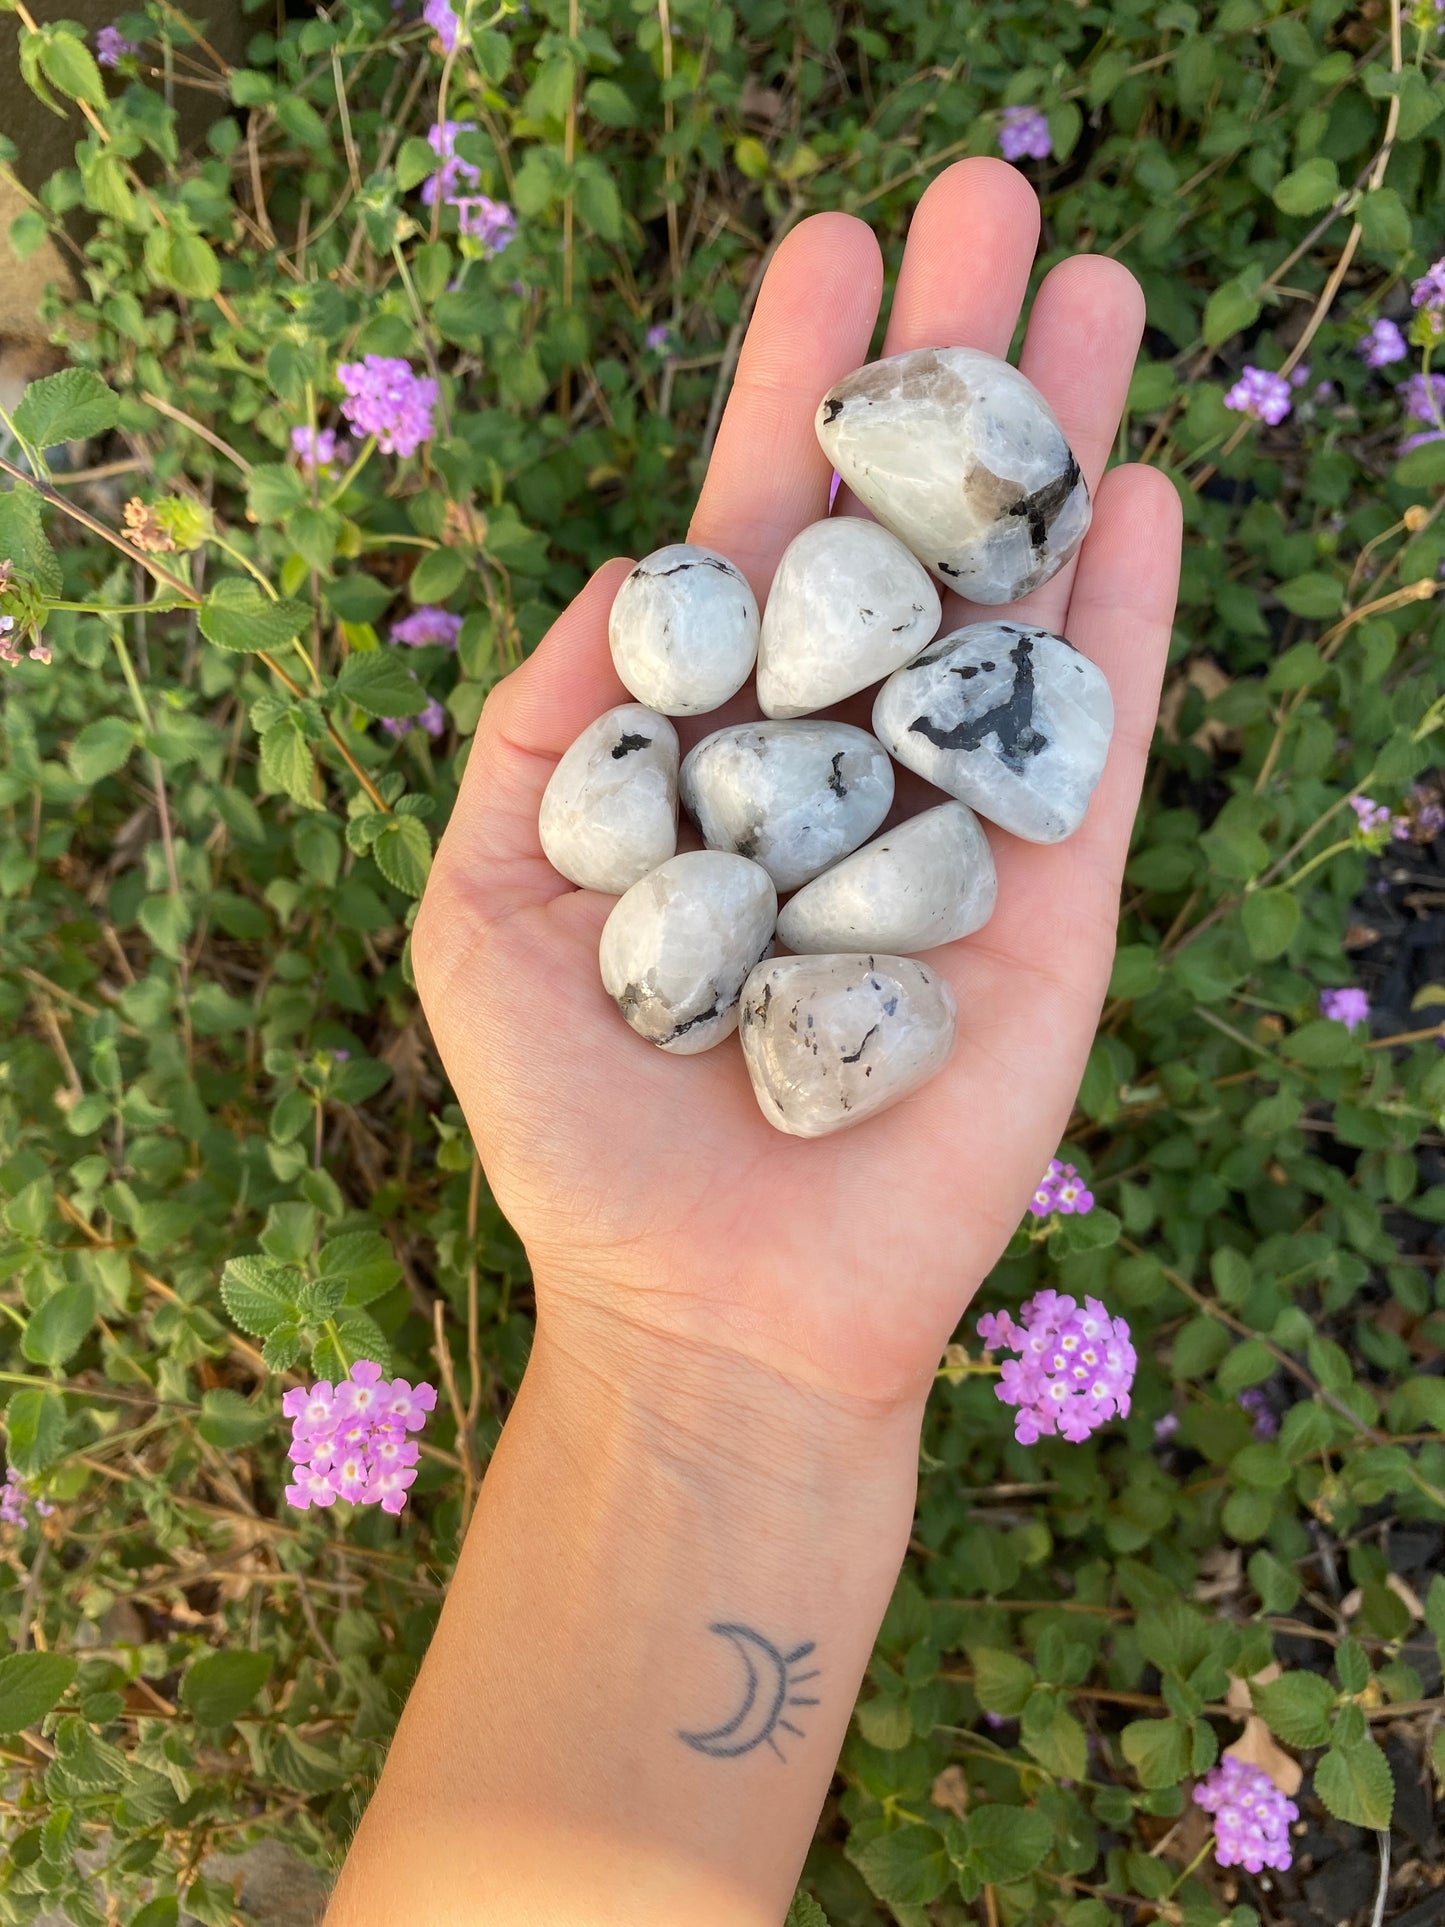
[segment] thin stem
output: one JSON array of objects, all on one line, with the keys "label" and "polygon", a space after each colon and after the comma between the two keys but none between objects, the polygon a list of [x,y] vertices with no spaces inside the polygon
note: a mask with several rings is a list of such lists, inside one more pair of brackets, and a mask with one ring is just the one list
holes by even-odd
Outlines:
[{"label": "thin stem", "polygon": [[339,483],[321,506],[330,509],[340,500],[376,448],[376,436],[368,436],[359,453]]},{"label": "thin stem", "polygon": [[1353,838],[1344,838],[1330,845],[1305,862],[1293,875],[1286,878],[1275,887],[1284,890],[1294,889],[1306,876],[1336,855],[1356,847]]}]

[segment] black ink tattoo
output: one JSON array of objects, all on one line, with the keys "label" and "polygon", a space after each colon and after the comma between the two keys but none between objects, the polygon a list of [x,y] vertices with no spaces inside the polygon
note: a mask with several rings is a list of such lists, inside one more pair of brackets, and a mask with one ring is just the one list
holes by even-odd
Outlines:
[{"label": "black ink tattoo", "polygon": [[795,1673],[794,1667],[814,1651],[814,1642],[808,1640],[786,1652],[753,1629],[737,1623],[714,1622],[708,1631],[732,1642],[743,1661],[747,1675],[742,1703],[732,1717],[721,1725],[705,1731],[679,1730],[678,1737],[691,1748],[714,1758],[735,1758],[767,1743],[781,1760],[784,1756],[775,1736],[778,1728],[802,1738],[802,1731],[785,1716],[784,1707],[817,1706],[817,1698],[795,1694],[794,1687],[818,1676],[819,1668]]}]

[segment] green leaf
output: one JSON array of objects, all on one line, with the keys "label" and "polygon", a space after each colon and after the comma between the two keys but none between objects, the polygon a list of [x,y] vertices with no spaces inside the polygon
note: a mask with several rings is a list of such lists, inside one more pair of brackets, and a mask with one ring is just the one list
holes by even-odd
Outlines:
[{"label": "green leaf", "polygon": [[68,1655],[45,1652],[22,1652],[0,1658],[0,1734],[14,1734],[39,1722],[58,1702],[69,1686],[77,1670],[77,1661]]},{"label": "green leaf", "polygon": [[162,954],[173,959],[179,958],[194,926],[193,911],[185,897],[175,894],[147,896],[138,907],[137,920],[147,936]]},{"label": "green leaf", "polygon": [[283,522],[308,501],[305,484],[298,469],[288,464],[268,463],[253,467],[246,481],[247,505],[258,522]]},{"label": "green leaf", "polygon": [[65,1423],[65,1408],[61,1395],[55,1391],[26,1388],[13,1393],[6,1408],[7,1459],[22,1478],[29,1479],[44,1471],[58,1456]]},{"label": "green leaf", "polygon": [[968,1652],[974,1675],[974,1691],[985,1712],[1011,1718],[1019,1716],[1033,1691],[1036,1683],[1035,1670],[1025,1661],[1003,1650],[980,1646],[970,1646]]},{"label": "green leaf", "polygon": [[1329,1738],[1329,1719],[1337,1694],[1329,1681],[1316,1674],[1293,1671],[1265,1684],[1252,1683],[1250,1689],[1254,1707],[1278,1739],[1291,1746],[1308,1747],[1325,1745]]},{"label": "green leaf", "polygon": [[260,764],[262,776],[266,789],[283,792],[302,808],[320,808],[315,795],[315,762],[311,743],[300,716],[291,708],[262,733],[260,741]]},{"label": "green leaf", "polygon": [[1272,197],[1276,206],[1286,215],[1303,216],[1318,212],[1332,203],[1339,191],[1338,171],[1334,161],[1316,156],[1283,177],[1276,186]]},{"label": "green leaf", "polygon": [[1250,1557],[1247,1570],[1250,1582],[1259,1598],[1261,1610],[1266,1613],[1279,1614],[1290,1612],[1300,1596],[1301,1582],[1297,1573],[1267,1550],[1260,1549]]},{"label": "green leaf", "polygon": [[1315,1019],[1307,1022],[1283,1039],[1280,1046],[1282,1054],[1294,1062],[1313,1069],[1334,1067],[1344,1062],[1356,1053],[1358,1047],[1350,1030],[1341,1022],[1331,1019]]},{"label": "green leaf", "polygon": [[363,1306],[391,1289],[401,1278],[402,1272],[388,1239],[373,1231],[342,1234],[323,1245],[316,1262],[320,1277],[340,1277],[346,1284],[345,1301],[350,1306]]},{"label": "green leaf", "polygon": [[31,445],[41,450],[70,440],[82,440],[104,433],[115,425],[119,411],[119,398],[92,369],[72,367],[29,383],[12,416],[16,430]]},{"label": "green leaf", "polygon": [[389,646],[349,655],[343,663],[335,684],[337,695],[376,718],[403,718],[421,713],[428,700],[409,663],[407,649]]},{"label": "green leaf", "polygon": [[441,547],[425,553],[413,572],[408,590],[415,605],[442,603],[460,588],[468,572],[467,557],[459,548]]},{"label": "green leaf", "polygon": [[990,1804],[970,1810],[966,1825],[969,1846],[983,1880],[990,1884],[1003,1884],[1024,1878],[1044,1861],[1054,1841],[1054,1826],[1037,1809]]},{"label": "green leaf", "polygon": [[1322,1757],[1315,1768],[1314,1787],[1326,1807],[1335,1817],[1349,1824],[1384,1832],[1389,1828],[1393,1807],[1394,1783],[1385,1754],[1371,1739],[1347,1748],[1332,1746]]},{"label": "green leaf", "polygon": [[231,1259],[222,1271],[221,1298],[234,1323],[252,1336],[267,1337],[277,1326],[292,1320],[304,1278],[299,1270],[268,1257],[254,1255]]},{"label": "green leaf", "polygon": [[441,157],[426,140],[419,137],[411,137],[403,142],[397,154],[395,166],[398,185],[403,192],[409,192],[438,170],[442,164]]},{"label": "green leaf", "polygon": [[1087,1742],[1084,1728],[1059,1697],[1046,1693],[1035,1693],[1024,1709],[1021,1724],[1021,1740],[1026,1749],[1053,1773],[1075,1780],[1083,1778],[1087,1770]]},{"label": "green leaf", "polygon": [[1400,485],[1415,488],[1431,488],[1445,482],[1445,441],[1432,441],[1409,451],[1398,460],[1392,472],[1392,480]]},{"label": "green leaf", "polygon": [[39,37],[38,57],[41,70],[57,91],[76,101],[82,101],[93,108],[102,109],[107,106],[107,97],[99,67],[83,40],[70,33],[46,28]]},{"label": "green leaf", "polygon": [[152,1899],[132,1916],[130,1927],[177,1927],[179,1915],[179,1902],[175,1895],[162,1895]]},{"label": "green leaf", "polygon": [[1338,615],[1343,599],[1343,585],[1338,578],[1320,571],[1311,571],[1294,577],[1280,584],[1276,591],[1277,598],[1288,611],[1303,617],[1327,619]]},{"label": "green leaf", "polygon": [[56,1371],[69,1360],[80,1347],[89,1331],[95,1312],[94,1291],[89,1281],[79,1280],[62,1285],[28,1319],[21,1340],[21,1351],[28,1360]]},{"label": "green leaf", "polygon": [[1202,336],[1208,346],[1217,347],[1231,336],[1251,326],[1260,314],[1260,301],[1254,290],[1259,278],[1257,273],[1250,275],[1248,284],[1241,280],[1226,281],[1213,291],[1207,302],[1202,323]]},{"label": "green leaf", "polygon": [[77,781],[90,785],[117,771],[125,765],[139,738],[137,724],[118,717],[102,717],[84,725],[77,733],[67,751],[67,761]]},{"label": "green leaf", "polygon": [[0,559],[10,558],[17,572],[31,578],[43,595],[54,598],[62,594],[63,581],[58,561],[45,535],[40,513],[39,498],[27,484],[18,483],[0,494]]},{"label": "green leaf", "polygon": [[1229,1473],[1232,1481],[1239,1485],[1266,1490],[1282,1487],[1289,1482],[1292,1470],[1289,1462],[1279,1445],[1273,1442],[1260,1441],[1247,1445],[1233,1455],[1229,1463]]},{"label": "green leaf", "polygon": [[1249,1339],[1233,1347],[1221,1362],[1216,1381],[1220,1392],[1227,1397],[1233,1397],[1246,1388],[1263,1383],[1272,1376],[1277,1368],[1277,1360],[1264,1343],[1257,1339]]},{"label": "green leaf", "polygon": [[251,1705],[269,1677],[272,1667],[272,1654],[237,1648],[206,1653],[192,1663],[181,1682],[180,1699],[201,1726],[211,1728],[225,1727]]},{"label": "green leaf", "polygon": [[425,825],[416,817],[392,815],[372,843],[371,852],[383,876],[396,887],[412,897],[420,897],[425,886],[431,859],[431,841]]},{"label": "green leaf", "polygon": [[928,1825],[912,1825],[876,1837],[850,1856],[874,1894],[889,1905],[925,1906],[943,1893],[952,1879],[952,1864],[939,1834]]},{"label": "green leaf", "polygon": [[1388,254],[1404,253],[1410,246],[1412,235],[1411,219],[1398,193],[1393,187],[1384,186],[1365,193],[1357,211],[1366,245]]},{"label": "green leaf", "polygon": [[153,229],[146,239],[144,254],[146,266],[161,284],[188,298],[207,300],[219,291],[221,277],[219,260],[210,246],[200,235],[174,227]]},{"label": "green leaf", "polygon": [[1300,922],[1300,906],[1293,892],[1283,889],[1261,889],[1246,895],[1241,911],[1241,919],[1251,955],[1259,961],[1268,961],[1278,957],[1286,951]]},{"label": "green leaf", "polygon": [[1177,1786],[1189,1773],[1190,1737],[1188,1724],[1179,1718],[1159,1720],[1137,1720],[1125,1725],[1120,1736],[1123,1752],[1135,1769],[1141,1785],[1147,1789]]},{"label": "green leaf", "polygon": [[199,624],[203,635],[216,646],[235,652],[283,649],[310,623],[311,609],[300,601],[268,599],[255,583],[240,577],[224,577],[214,585],[199,608]]},{"label": "green leaf", "polygon": [[218,1448],[229,1449],[249,1443],[273,1430],[274,1420],[271,1414],[259,1409],[235,1390],[223,1387],[209,1389],[203,1393],[201,1415],[196,1426],[202,1438]]},{"label": "green leaf", "polygon": [[623,128],[635,126],[638,121],[638,109],[630,93],[616,82],[603,78],[590,81],[584,93],[584,101],[587,111],[602,124],[610,127]]},{"label": "green leaf", "polygon": [[795,1896],[782,1927],[829,1927],[828,1919],[823,1910],[812,1897],[800,1891]]}]

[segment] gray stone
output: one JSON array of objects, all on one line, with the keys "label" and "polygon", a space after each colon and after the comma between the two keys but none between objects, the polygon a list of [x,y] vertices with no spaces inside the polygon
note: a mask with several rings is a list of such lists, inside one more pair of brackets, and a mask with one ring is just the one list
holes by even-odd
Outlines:
[{"label": "gray stone", "polygon": [[801,953],[876,951],[910,953],[953,942],[981,928],[993,913],[997,891],[996,869],[987,838],[975,814],[960,802],[947,802],[893,827],[800,889],[781,911],[777,936],[789,950]]},{"label": "gray stone", "polygon": [[916,656],[936,633],[941,613],[939,594],[926,571],[904,545],[879,524],[856,516],[839,516],[804,529],[785,549],[771,586],[762,619],[757,676],[758,704],[768,718],[792,718],[831,706],[878,681]]},{"label": "gray stone", "polygon": [[836,384],[821,402],[815,424],[822,447],[857,498],[947,586],[980,604],[1011,603],[1049,579],[1076,551],[1088,527],[1091,513],[1087,487],[1055,415],[1037,389],[1012,365],[975,349],[928,347],[866,365]]},{"label": "gray stone", "polygon": [[614,707],[587,727],[563,755],[545,789],[539,812],[539,838],[549,862],[568,880],[584,888],[619,895],[674,854],[676,846],[679,746],[676,730],[664,716],[637,703]]},{"label": "gray stone", "polygon": [[940,638],[916,663],[894,674],[878,693],[873,712],[874,730],[900,762],[1000,826],[1031,842],[1055,843],[1078,829],[1104,765],[1113,727],[1113,701],[1103,672],[1064,640],[1035,626],[987,621]]},{"label": "gray stone", "polygon": [[698,715],[718,708],[744,685],[755,663],[760,626],[757,604],[745,576],[725,557],[695,544],[672,544],[651,554],[637,564],[619,588],[609,616],[609,639],[615,670],[630,693],[647,706],[668,715]]},{"label": "gray stone", "polygon": [[818,1137],[860,1122],[898,1102],[943,1069],[952,1051],[956,1032],[956,1005],[950,987],[934,970],[912,958],[869,953],[773,958],[754,969],[743,988],[740,1037],[754,1092],[765,1117],[780,1130],[799,1137]]},{"label": "gray stone", "polygon": [[832,721],[782,721],[730,726],[703,739],[683,760],[680,778],[682,801],[709,847],[737,852],[764,866],[781,893],[798,888],[863,843],[881,824],[893,800],[893,768],[881,745],[864,730]]},{"label": "gray stone", "polygon": [[603,984],[632,1028],[649,1041],[675,1054],[694,1054],[713,1047],[737,1029],[737,1000],[748,973],[771,948],[777,908],[776,893],[766,871],[743,857],[715,850],[676,855],[629,889],[613,907],[602,931],[599,960]]}]

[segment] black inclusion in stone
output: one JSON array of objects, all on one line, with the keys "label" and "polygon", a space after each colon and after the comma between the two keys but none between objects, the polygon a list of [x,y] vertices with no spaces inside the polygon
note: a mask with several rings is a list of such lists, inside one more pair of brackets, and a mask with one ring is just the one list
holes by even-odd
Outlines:
[{"label": "black inclusion in stone", "polygon": [[1057,477],[1029,495],[1023,497],[1008,509],[1009,516],[1027,519],[1031,544],[1037,551],[1046,545],[1050,527],[1079,481],[1080,471],[1072,452],[1068,452],[1064,468]]},{"label": "black inclusion in stone", "polygon": [[1022,635],[1008,655],[1015,671],[1011,687],[1003,701],[973,718],[966,717],[948,729],[924,714],[911,723],[909,732],[918,734],[944,750],[977,750],[991,734],[996,737],[1000,759],[1016,773],[1021,773],[1026,762],[1048,746],[1048,739],[1038,730],[1033,721],[1035,699],[1031,637]]},{"label": "black inclusion in stone", "polygon": [[825,425],[832,422],[842,410],[843,402],[835,398],[828,398],[825,403],[824,421]]},{"label": "black inclusion in stone", "polygon": [[841,774],[840,768],[845,752],[840,751],[831,758],[831,774],[828,785],[832,793],[841,800],[847,797],[848,790]]},{"label": "black inclusion in stone", "polygon": [[614,760],[620,760],[630,753],[647,747],[652,739],[642,735],[629,733],[622,736],[612,750],[611,755]]}]

